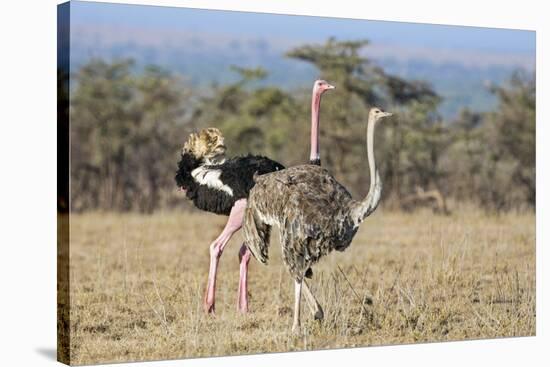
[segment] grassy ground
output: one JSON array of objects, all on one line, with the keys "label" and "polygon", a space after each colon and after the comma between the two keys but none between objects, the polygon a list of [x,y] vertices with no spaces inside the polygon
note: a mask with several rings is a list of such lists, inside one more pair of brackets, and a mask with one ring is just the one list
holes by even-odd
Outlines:
[{"label": "grassy ground", "polygon": [[71,216],[71,361],[75,364],[304,350],[390,344],[534,335],[535,331],[535,219],[533,214],[511,214],[489,217],[478,210],[466,209],[447,217],[435,216],[428,211],[407,214],[378,211],[363,224],[350,247],[345,253],[333,253],[314,268],[314,277],[310,285],[325,310],[325,319],[321,324],[313,320],[304,301],[302,335],[291,334],[293,295],[293,284],[281,261],[277,232],[272,243],[270,265],[263,266],[252,260],[249,283],[251,311],[247,316],[236,313],[236,296],[238,276],[238,250],[241,240],[240,233],[233,238],[221,259],[215,318],[202,313],[202,301],[208,266],[208,245],[222,229],[226,218],[204,213],[162,213],[151,215],[94,213]]}]

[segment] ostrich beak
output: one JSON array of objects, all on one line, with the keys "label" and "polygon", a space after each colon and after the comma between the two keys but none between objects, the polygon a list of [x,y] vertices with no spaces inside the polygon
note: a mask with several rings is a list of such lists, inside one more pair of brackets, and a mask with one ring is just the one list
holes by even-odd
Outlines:
[{"label": "ostrich beak", "polygon": [[335,89],[335,86],[328,84],[327,83],[326,89],[328,89],[326,90]]},{"label": "ostrich beak", "polygon": [[381,117],[389,117],[393,115],[393,113],[389,112],[383,112]]}]

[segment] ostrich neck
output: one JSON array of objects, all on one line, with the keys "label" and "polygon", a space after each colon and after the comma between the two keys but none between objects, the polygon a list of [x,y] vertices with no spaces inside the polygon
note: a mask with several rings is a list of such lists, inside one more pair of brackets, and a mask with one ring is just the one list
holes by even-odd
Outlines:
[{"label": "ostrich neck", "polygon": [[382,184],[376,167],[374,153],[374,133],[376,122],[375,117],[369,117],[367,128],[367,156],[370,174],[370,183],[369,190],[364,199],[358,202],[353,203],[350,211],[351,219],[356,227],[368,216],[375,210],[379,202],[381,194]]},{"label": "ostrich neck", "polygon": [[316,163],[320,162],[319,147],[319,123],[320,105],[321,95],[318,91],[314,89],[312,93],[311,114],[311,134],[310,157],[310,162],[312,163],[316,162]]},{"label": "ostrich neck", "polygon": [[374,147],[373,149],[374,141],[374,131],[376,123],[375,119],[369,118],[367,129],[367,154],[370,176],[370,184],[368,193],[366,197],[372,197],[375,188],[376,174],[375,175],[376,170],[376,166],[374,154]]}]

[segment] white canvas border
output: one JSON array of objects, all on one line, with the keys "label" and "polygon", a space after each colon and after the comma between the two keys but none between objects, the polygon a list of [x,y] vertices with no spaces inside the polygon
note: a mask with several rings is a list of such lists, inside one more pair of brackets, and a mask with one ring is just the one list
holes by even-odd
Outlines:
[{"label": "white canvas border", "polygon": [[[2,301],[1,305],[2,365],[55,365],[56,327],[56,266],[56,211],[55,207],[56,179],[56,6],[57,0],[2,2],[1,42],[2,100],[1,140],[2,187],[0,200],[4,219],[1,234]],[[501,366],[542,365],[548,360],[549,327],[543,306],[548,294],[548,280],[544,269],[549,261],[543,246],[547,239],[544,223],[549,221],[544,208],[550,205],[547,188],[550,183],[544,169],[549,152],[549,128],[543,121],[548,121],[549,110],[541,101],[549,100],[547,88],[550,82],[545,69],[549,62],[549,29],[544,2],[527,0],[521,2],[483,1],[464,0],[444,3],[436,0],[387,0],[382,2],[341,0],[322,2],[318,1],[274,0],[267,1],[235,0],[217,1],[195,0],[119,1],[114,2],[246,11],[447,24],[537,30],[537,188],[537,337],[351,349],[172,361],[144,363],[143,366],[278,366],[287,364],[330,366],[346,364],[357,365],[401,365],[442,366],[497,365]]]}]

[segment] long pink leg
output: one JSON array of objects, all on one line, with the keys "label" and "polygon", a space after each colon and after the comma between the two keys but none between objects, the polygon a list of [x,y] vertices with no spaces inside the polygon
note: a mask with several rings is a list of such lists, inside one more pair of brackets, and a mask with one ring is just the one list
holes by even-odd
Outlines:
[{"label": "long pink leg", "polygon": [[248,266],[251,255],[251,253],[247,246],[243,244],[239,252],[240,268],[240,274],[238,292],[238,311],[244,313],[248,312],[248,303],[247,280]]},{"label": "long pink leg", "polygon": [[240,229],[242,225],[245,206],[246,208],[246,199],[239,199],[234,205],[230,213],[229,218],[223,231],[210,246],[210,265],[207,288],[206,290],[204,302],[204,310],[209,313],[213,313],[215,309],[215,298],[216,278],[219,259],[225,247],[234,233]]}]

